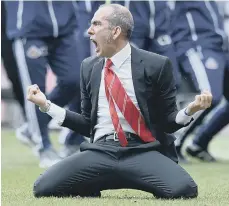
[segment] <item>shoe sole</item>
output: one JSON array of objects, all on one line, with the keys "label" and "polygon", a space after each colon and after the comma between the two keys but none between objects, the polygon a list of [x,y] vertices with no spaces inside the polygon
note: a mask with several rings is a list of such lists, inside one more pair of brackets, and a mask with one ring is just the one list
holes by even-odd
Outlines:
[{"label": "shoe sole", "polygon": [[27,146],[32,147],[35,145],[31,140],[24,135],[21,134],[21,132],[16,131],[16,138],[23,144]]},{"label": "shoe sole", "polygon": [[37,158],[39,155],[38,151],[34,142],[32,141],[24,135],[20,134],[22,133],[18,131],[16,131],[16,137],[20,142],[21,143],[27,147],[31,148],[33,153]]},{"label": "shoe sole", "polygon": [[47,168],[48,168],[56,164],[60,161],[62,160],[56,160],[54,161],[44,161],[39,163],[39,167],[44,169]]}]

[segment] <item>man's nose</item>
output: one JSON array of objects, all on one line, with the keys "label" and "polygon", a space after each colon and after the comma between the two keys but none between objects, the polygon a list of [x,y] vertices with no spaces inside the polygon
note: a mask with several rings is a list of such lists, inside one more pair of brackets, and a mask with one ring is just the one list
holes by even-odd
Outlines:
[{"label": "man's nose", "polygon": [[89,35],[93,35],[93,30],[91,26],[90,26],[87,31],[87,32]]}]

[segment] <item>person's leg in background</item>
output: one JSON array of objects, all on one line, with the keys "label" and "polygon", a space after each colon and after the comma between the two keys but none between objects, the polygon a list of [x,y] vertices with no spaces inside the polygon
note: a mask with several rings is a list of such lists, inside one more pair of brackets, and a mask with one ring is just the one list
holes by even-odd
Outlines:
[{"label": "person's leg in background", "polygon": [[14,52],[19,70],[24,93],[26,114],[28,122],[28,130],[31,135],[31,139],[35,142],[36,146],[44,149],[37,151],[40,159],[40,166],[43,167],[54,164],[60,159],[55,151],[52,146],[48,135],[42,130],[43,126],[48,120],[48,115],[40,112],[39,108],[27,101],[26,97],[27,91],[27,87],[32,84],[36,84],[40,87],[41,91],[45,93],[46,83],[46,78],[48,59],[47,61],[48,50],[48,46],[46,40],[42,39],[18,39],[14,40]]},{"label": "person's leg in background", "polygon": [[13,93],[21,108],[24,118],[23,118],[25,122],[18,128],[16,130],[16,136],[22,143],[30,146],[34,146],[35,143],[32,141],[31,136],[27,129],[28,127],[26,115],[24,97],[22,85],[20,79],[20,75],[15,58],[13,51],[13,41],[8,39],[6,32],[6,12],[4,2],[1,2],[1,23],[2,21],[1,28],[1,56],[3,61],[4,67],[8,77],[12,84]]},{"label": "person's leg in background", "polygon": [[186,151],[189,155],[203,161],[210,162],[215,162],[216,160],[212,155],[208,155],[208,148],[209,144],[215,135],[222,129],[227,125],[229,124],[229,103],[227,100],[224,105],[219,108],[210,120],[205,124],[207,125],[203,125],[199,131],[195,136],[191,145],[187,146]]},{"label": "person's leg in background", "polygon": [[[79,44],[77,42],[77,36],[75,32],[73,32],[67,36],[61,38],[55,39],[52,43],[52,47],[53,47],[50,51],[49,62],[50,66],[56,75],[57,77],[57,84],[53,91],[48,95],[48,99],[52,102],[58,105],[63,107],[68,105],[70,109],[76,112],[80,113],[80,87],[79,83],[80,75],[80,67],[81,63],[79,60],[81,50],[78,48]],[[85,140],[82,136],[74,132],[70,131],[67,135],[67,141],[65,141],[65,145],[61,152],[61,156],[65,157],[73,153],[73,149],[78,150],[79,144]],[[48,134],[47,122],[43,127],[43,131]],[[65,150],[64,155],[62,154]],[[55,46],[58,45],[58,47]]]},{"label": "person's leg in background", "polygon": [[9,40],[6,33],[6,12],[4,2],[1,2],[1,55],[4,65],[7,75],[12,84],[14,94],[16,99],[19,103],[23,112],[24,116],[25,116],[24,102],[24,98],[22,86],[20,80],[19,73],[16,62],[13,52],[12,43],[13,43],[12,40]]},{"label": "person's leg in background", "polygon": [[[185,74],[187,78],[193,85],[197,92],[198,91],[209,90],[213,96],[213,100],[211,108],[200,113],[195,117],[195,121],[188,127],[182,133],[180,137],[179,135],[179,140],[176,145],[178,154],[182,160],[184,158],[181,152],[182,147],[184,142],[187,138],[199,125],[202,126],[203,120],[206,116],[220,101],[222,97],[223,93],[223,82],[224,70],[226,66],[226,62],[224,57],[224,53],[222,51],[218,51],[202,49],[202,53],[201,53],[193,48],[187,52],[185,57],[183,57],[180,63]],[[205,151],[209,158],[210,160],[210,154],[206,151]]]},{"label": "person's leg in background", "polygon": [[210,161],[215,161],[215,159],[214,158],[210,156],[205,154],[208,150],[208,148],[209,144],[215,135],[228,124],[229,124],[229,76],[229,65],[228,63],[225,70],[224,79],[224,95],[226,100],[224,104],[218,106],[220,107],[209,121],[204,125],[201,128],[195,136],[193,140],[193,144],[189,145],[186,149],[186,152],[193,157],[197,158],[201,160],[209,162]]},{"label": "person's leg in background", "polygon": [[21,109],[23,116],[24,121],[20,125],[16,130],[16,138],[24,144],[30,146],[34,146],[35,144],[31,138],[31,136],[28,130],[28,126],[25,108],[25,103],[22,86],[20,79],[20,75],[19,72],[13,52],[13,47],[12,49],[13,44],[11,40],[10,40],[5,36],[2,35],[1,41],[1,45],[2,49],[1,56],[3,61],[4,67],[8,77],[12,84],[13,93],[15,98],[18,102],[21,108]]},{"label": "person's leg in background", "polygon": [[24,97],[19,75],[17,66],[15,60],[12,48],[12,41],[7,39],[2,36],[1,41],[1,56],[3,60],[4,66],[5,69],[8,77],[12,84],[14,94],[16,99],[19,103],[24,115],[25,115],[24,104]]}]

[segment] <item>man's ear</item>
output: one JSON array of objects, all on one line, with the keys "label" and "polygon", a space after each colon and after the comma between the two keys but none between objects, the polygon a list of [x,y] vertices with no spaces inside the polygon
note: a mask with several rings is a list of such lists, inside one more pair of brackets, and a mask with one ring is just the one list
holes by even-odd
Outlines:
[{"label": "man's ear", "polygon": [[121,32],[122,32],[121,27],[118,26],[114,28],[113,31],[113,39],[115,40],[120,36]]}]

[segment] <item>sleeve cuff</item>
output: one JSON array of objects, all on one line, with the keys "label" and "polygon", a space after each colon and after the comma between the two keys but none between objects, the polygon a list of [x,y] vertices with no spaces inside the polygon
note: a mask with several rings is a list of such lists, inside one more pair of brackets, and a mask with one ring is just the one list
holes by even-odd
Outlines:
[{"label": "sleeve cuff", "polygon": [[177,124],[186,125],[190,123],[193,119],[193,117],[191,114],[190,116],[188,115],[187,114],[185,110],[187,109],[185,108],[181,110],[177,113],[176,120],[176,122]]},{"label": "sleeve cuff", "polygon": [[66,115],[66,110],[60,107],[53,103],[52,102],[48,111],[46,113],[51,116],[54,120],[54,122],[55,120],[60,127],[63,123],[65,119]]}]

